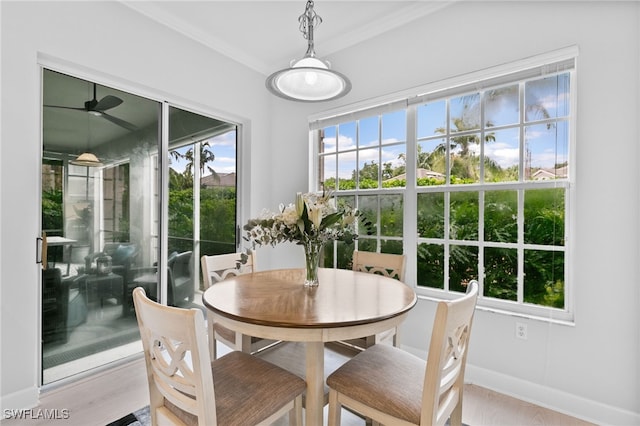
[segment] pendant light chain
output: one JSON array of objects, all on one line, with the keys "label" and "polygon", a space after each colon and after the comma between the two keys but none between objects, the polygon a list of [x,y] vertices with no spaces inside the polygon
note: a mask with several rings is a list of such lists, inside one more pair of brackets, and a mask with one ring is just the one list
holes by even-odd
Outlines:
[{"label": "pendant light chain", "polygon": [[337,99],[347,94],[351,89],[351,84],[348,78],[342,74],[331,69],[331,65],[328,61],[317,58],[314,49],[314,29],[321,24],[323,20],[314,10],[314,4],[313,0],[308,0],[303,14],[298,17],[300,31],[308,42],[308,46],[305,56],[298,60],[291,61],[289,68],[280,70],[270,75],[265,82],[267,89],[276,95],[285,99],[304,102],[316,102]]},{"label": "pendant light chain", "polygon": [[314,3],[312,0],[308,0],[306,5],[305,12],[298,17],[299,25],[299,30],[303,33],[303,37],[308,41],[308,48],[306,56],[315,57],[314,44],[314,28],[318,27],[323,22],[321,17],[314,11]]}]

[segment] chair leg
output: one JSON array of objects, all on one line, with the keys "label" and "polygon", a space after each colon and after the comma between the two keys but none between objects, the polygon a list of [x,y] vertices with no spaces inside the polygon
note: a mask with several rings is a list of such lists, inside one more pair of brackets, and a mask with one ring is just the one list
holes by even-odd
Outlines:
[{"label": "chair leg", "polygon": [[457,405],[456,406],[452,412],[450,416],[450,420],[449,424],[452,426],[461,426],[462,424],[462,399],[460,398]]},{"label": "chair leg", "polygon": [[216,340],[212,337],[214,336],[210,336],[209,343],[210,360],[213,361],[217,359],[217,347]]},{"label": "chair leg", "polygon": [[247,353],[251,353],[251,336],[245,335],[241,333],[235,333],[235,350],[240,351]]},{"label": "chair leg", "polygon": [[217,359],[217,347],[215,337],[215,332],[213,328],[213,316],[208,313],[207,316],[207,326],[210,360],[213,361]]},{"label": "chair leg", "polygon": [[341,405],[338,400],[338,393],[334,389],[330,389],[329,394],[329,403],[328,422],[328,426],[339,426],[341,421]]},{"label": "chair leg", "polygon": [[302,426],[302,395],[299,395],[294,401],[294,406],[289,413],[289,426]]}]

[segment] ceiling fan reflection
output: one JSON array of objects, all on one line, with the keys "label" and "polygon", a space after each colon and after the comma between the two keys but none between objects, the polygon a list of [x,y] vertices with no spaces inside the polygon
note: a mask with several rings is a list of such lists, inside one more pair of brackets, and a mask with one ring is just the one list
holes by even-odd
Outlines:
[{"label": "ceiling fan reflection", "polygon": [[83,111],[93,115],[101,117],[117,125],[130,131],[135,131],[139,128],[133,124],[109,114],[106,111],[116,107],[123,103],[123,100],[113,95],[107,95],[98,101],[96,94],[97,84],[93,82],[93,99],[89,100],[84,103],[84,107],[72,107],[56,105],[43,105],[47,107]]}]

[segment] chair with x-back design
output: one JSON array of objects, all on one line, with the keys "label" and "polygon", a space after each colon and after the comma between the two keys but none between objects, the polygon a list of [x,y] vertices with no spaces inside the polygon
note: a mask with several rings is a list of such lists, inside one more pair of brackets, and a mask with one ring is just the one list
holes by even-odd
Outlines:
[{"label": "chair with x-back design", "polygon": [[302,394],[306,387],[304,380],[286,370],[246,353],[234,351],[211,362],[207,348],[207,333],[201,309],[178,308],[161,305],[147,298],[143,289],[139,287],[132,292],[145,357],[150,397],[150,412],[153,425],[196,425],[200,426],[269,424],[288,413],[290,425],[302,425]]},{"label": "chair with x-back design", "polygon": [[378,274],[397,279],[404,283],[406,264],[406,256],[399,254],[382,253],[361,251],[355,250],[353,254],[352,265],[352,270],[357,271]]},{"label": "chair with x-back design", "polygon": [[[370,252],[356,250],[353,252],[352,265],[352,270],[368,273],[386,276],[404,282],[406,263],[406,256],[402,254],[397,254]],[[364,349],[376,343],[383,341],[391,340],[394,346],[398,346],[399,340],[397,327],[374,336],[364,337],[360,339],[354,339],[344,342],[342,342],[360,349]]]},{"label": "chair with x-back design", "polygon": [[[254,272],[255,268],[255,251],[252,250],[247,253],[233,253],[214,255],[203,255],[201,258],[201,266],[205,288],[209,288],[212,285],[229,277],[236,276],[241,274]],[[209,339],[209,347],[212,360],[217,357],[217,351],[216,342],[220,342],[233,349],[253,353],[275,342],[274,341],[243,335],[213,322],[212,315],[208,315]]]},{"label": "chair with x-back design", "polygon": [[449,418],[452,426],[460,426],[462,421],[462,411],[464,376],[471,328],[478,292],[478,282],[472,281],[468,284],[467,294],[453,301],[442,301],[438,303],[426,362],[421,359],[398,348],[388,345],[375,345],[358,354],[326,378],[330,389],[329,400],[329,426],[339,425],[341,408],[344,406],[378,423],[389,425],[444,425]]}]

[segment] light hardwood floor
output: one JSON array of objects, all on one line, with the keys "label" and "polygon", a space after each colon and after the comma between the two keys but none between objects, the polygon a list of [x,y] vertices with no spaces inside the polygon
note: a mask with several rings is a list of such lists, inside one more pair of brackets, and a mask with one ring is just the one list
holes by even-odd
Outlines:
[{"label": "light hardwood floor", "polygon": [[[103,426],[148,404],[148,394],[144,361],[142,357],[92,376],[58,388],[45,391],[41,396],[39,408],[33,410],[33,416],[57,414],[61,418],[68,412],[68,418],[63,420],[39,419],[1,419],[0,423],[4,426],[37,426],[54,424],[68,426]],[[505,425],[512,426],[546,426],[591,425],[586,422],[552,411],[473,385],[466,385],[465,390],[465,399],[463,409],[463,423],[472,426],[490,425],[495,426]],[[364,421],[346,411],[343,416],[343,426],[364,426]],[[288,421],[280,421],[277,425],[287,425]]]}]

